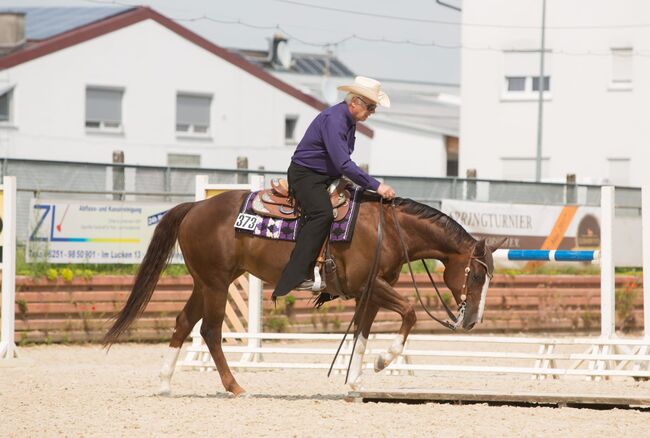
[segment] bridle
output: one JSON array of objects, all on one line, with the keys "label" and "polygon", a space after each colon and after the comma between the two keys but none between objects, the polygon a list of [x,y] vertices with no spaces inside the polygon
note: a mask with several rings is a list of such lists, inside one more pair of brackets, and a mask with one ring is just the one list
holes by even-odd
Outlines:
[{"label": "bridle", "polygon": [[450,330],[454,331],[462,324],[464,317],[467,304],[467,288],[469,277],[471,270],[471,262],[474,260],[486,268],[486,275],[490,280],[494,274],[489,273],[489,268],[487,264],[474,255],[474,248],[468,259],[468,262],[464,270],[464,280],[461,289],[461,302],[458,306],[458,315],[455,315],[444,300],[424,260],[421,261],[434,288],[451,322],[442,320],[433,315],[426,306],[423,301],[419,292],[411,264],[408,254],[408,249],[396,214],[395,203],[391,203],[393,217],[404,252],[413,285],[418,299],[422,307],[428,315],[431,318]]}]

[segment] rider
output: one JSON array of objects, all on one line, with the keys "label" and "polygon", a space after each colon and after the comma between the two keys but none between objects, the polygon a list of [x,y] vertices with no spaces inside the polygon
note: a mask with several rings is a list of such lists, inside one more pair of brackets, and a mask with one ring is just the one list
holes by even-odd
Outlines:
[{"label": "rider", "polygon": [[288,181],[290,194],[296,201],[301,210],[302,222],[295,246],[273,293],[273,298],[285,295],[294,289],[312,289],[314,281],[309,278],[319,252],[329,232],[334,218],[327,188],[336,179],[343,175],[365,189],[374,190],[385,199],[389,200],[395,198],[395,191],[389,185],[381,183],[366,173],[353,162],[350,156],[354,150],[356,123],[365,121],[375,110],[378,105],[389,108],[390,104],[388,96],[382,91],[380,82],[366,77],[358,76],[352,85],[338,86],[339,90],[347,92],[345,100],[323,111],[313,120],[295,151],[288,169]]}]

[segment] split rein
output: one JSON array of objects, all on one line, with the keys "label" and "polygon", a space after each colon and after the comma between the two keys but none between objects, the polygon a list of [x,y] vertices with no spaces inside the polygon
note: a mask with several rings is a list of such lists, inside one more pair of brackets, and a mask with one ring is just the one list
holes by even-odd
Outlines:
[{"label": "split rein", "polygon": [[397,228],[398,234],[404,253],[411,278],[418,300],[428,316],[443,326],[453,331],[459,327],[463,320],[466,307],[466,297],[467,285],[471,262],[474,257],[470,256],[468,263],[464,271],[464,282],[461,290],[462,294],[462,301],[459,306],[458,316],[455,316],[443,298],[424,260],[421,261],[433,287],[449,318],[452,322],[441,320],[431,313],[424,303],[420,294],[414,275],[410,260],[408,255],[408,251],[396,213],[395,205],[391,202],[392,215]]}]

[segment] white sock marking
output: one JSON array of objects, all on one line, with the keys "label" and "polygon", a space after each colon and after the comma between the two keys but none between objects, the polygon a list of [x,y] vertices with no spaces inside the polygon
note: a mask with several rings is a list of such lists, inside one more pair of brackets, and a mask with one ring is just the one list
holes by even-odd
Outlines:
[{"label": "white sock marking", "polygon": [[350,368],[350,372],[348,378],[348,383],[353,390],[357,390],[361,387],[362,379],[362,375],[363,357],[365,353],[367,343],[367,339],[361,334],[360,334],[356,344],[351,363]]},{"label": "white sock marking", "polygon": [[159,375],[161,384],[160,389],[160,394],[169,394],[171,390],[170,384],[172,375],[173,375],[178,357],[181,350],[180,346],[177,348],[169,347],[165,355],[162,368]]},{"label": "white sock marking", "polygon": [[386,352],[380,354],[377,361],[375,365],[375,372],[380,371],[385,368],[403,351],[404,345],[404,335],[397,335],[394,339],[392,344]]}]

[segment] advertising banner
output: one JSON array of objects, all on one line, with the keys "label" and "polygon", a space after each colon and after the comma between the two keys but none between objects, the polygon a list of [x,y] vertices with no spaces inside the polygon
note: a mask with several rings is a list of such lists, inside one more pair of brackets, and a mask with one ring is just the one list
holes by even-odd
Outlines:
[{"label": "advertising banner", "polygon": [[[142,261],[155,227],[167,211],[176,204],[170,203],[152,203],[109,201],[75,201],[32,199],[30,204],[29,235],[26,253],[27,262],[46,261],[50,263],[112,263],[134,264]],[[182,257],[177,246],[171,262],[182,263]]]},{"label": "advertising banner", "polygon": [[501,248],[508,249],[560,249],[567,250],[596,249],[600,247],[600,209],[596,207],[513,204],[505,204],[455,200],[443,200],[441,210],[459,223],[476,238],[486,237],[489,241],[504,237],[508,238]]}]

